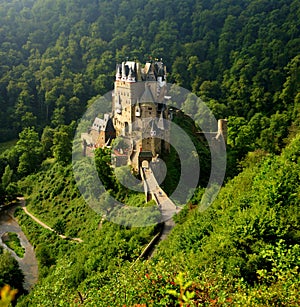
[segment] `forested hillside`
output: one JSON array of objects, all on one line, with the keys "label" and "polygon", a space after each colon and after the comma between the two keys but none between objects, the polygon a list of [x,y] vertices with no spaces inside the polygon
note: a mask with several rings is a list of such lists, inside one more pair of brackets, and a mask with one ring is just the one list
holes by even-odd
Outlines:
[{"label": "forested hillside", "polygon": [[[89,100],[112,89],[116,63],[127,58],[143,61],[162,57],[168,68],[168,80],[191,90],[206,102],[216,117],[229,119],[229,145],[233,147],[232,160],[240,159],[250,150],[261,148],[269,152],[280,152],[289,129],[299,116],[299,46],[300,42],[299,25],[299,1],[285,0],[257,0],[157,1],[54,1],[25,0],[21,1],[0,1],[0,142],[15,139],[26,127],[32,130],[23,133],[21,138],[32,138],[32,143],[28,147],[34,148],[31,154],[24,155],[22,149],[9,154],[9,164],[15,175],[24,175],[36,170],[45,157],[55,155],[61,160],[68,161],[68,149],[63,158],[60,148],[67,148],[68,139],[73,129],[65,126],[81,118]],[[185,113],[194,114],[196,119],[200,117],[198,106],[191,102],[185,104]],[[4,173],[5,163],[0,163],[0,174]]]},{"label": "forested hillside", "polygon": [[88,208],[84,208],[84,203],[77,193],[68,168],[63,171],[66,176],[62,177],[57,165],[36,175],[27,178],[22,184],[23,189],[27,189],[30,209],[56,227],[60,224],[63,232],[69,235],[79,235],[85,242],[79,243],[62,240],[38,226],[20,210],[17,215],[27,234],[36,247],[36,252],[40,262],[40,280],[31,293],[18,300],[18,306],[281,306],[298,306],[300,302],[299,290],[300,224],[299,206],[300,198],[300,134],[298,133],[280,155],[274,155],[259,151],[250,153],[244,161],[241,173],[227,183],[212,206],[203,212],[199,212],[197,205],[199,201],[197,194],[191,201],[175,218],[176,226],[168,238],[160,244],[153,258],[148,261],[141,260],[136,261],[143,248],[158,231],[158,227],[128,229],[105,221],[101,223],[99,216]]},{"label": "forested hillside", "polygon": [[[258,128],[255,137],[261,141],[261,146],[270,147],[264,140],[269,137],[267,130],[260,138],[261,130],[266,130],[279,121],[291,120],[291,114],[286,114],[299,99],[299,34],[299,2],[291,0],[237,0],[223,1],[219,0],[131,1],[91,0],[87,1],[26,0],[21,1],[1,1],[0,12],[0,50],[1,54],[0,105],[0,140],[15,138],[22,129],[33,126],[40,132],[47,125],[55,126],[67,124],[81,116],[89,99],[112,89],[115,63],[128,58],[142,61],[162,57],[169,70],[169,82],[175,82],[201,96],[212,109],[217,117],[239,116],[249,120],[257,113],[253,124]],[[236,125],[244,124],[240,119]]]},{"label": "forested hillside", "polygon": [[[15,214],[35,249],[39,264],[39,282],[30,294],[18,299],[18,306],[247,306],[300,306],[299,288],[300,244],[299,186],[300,64],[300,2],[296,0],[24,0],[0,0],[0,203],[8,203],[18,195],[25,195],[29,210],[61,234],[82,239],[82,243],[62,239],[38,225],[19,208]],[[160,225],[141,229],[115,225],[104,220],[86,205],[75,184],[71,168],[72,140],[79,120],[87,108],[97,97],[113,89],[116,63],[128,59],[143,62],[161,58],[168,68],[168,82],[177,84],[195,93],[207,104],[217,118],[228,118],[227,174],[226,183],[215,203],[202,214],[197,208],[204,190],[201,185],[190,202],[175,218],[176,226],[168,239],[160,245],[152,260],[134,262],[143,249],[160,230]],[[14,276],[22,276],[14,261],[1,248],[0,261],[5,270],[0,270],[0,286],[7,283],[23,292],[22,286],[14,281]],[[139,206],[143,201],[142,196],[126,191],[114,181],[115,193],[130,205]],[[187,100],[182,111],[193,116],[196,125],[201,124],[201,110],[192,98]],[[97,163],[99,173],[110,174],[110,168],[99,150]],[[175,172],[173,162],[169,161],[169,179]],[[169,181],[164,184],[172,190],[174,182]],[[202,168],[206,175],[209,165]],[[195,143],[198,138],[190,135]]]}]

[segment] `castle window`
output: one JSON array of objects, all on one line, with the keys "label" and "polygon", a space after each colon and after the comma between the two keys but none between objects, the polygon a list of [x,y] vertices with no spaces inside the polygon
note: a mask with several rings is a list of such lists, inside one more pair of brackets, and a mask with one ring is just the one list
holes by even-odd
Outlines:
[{"label": "castle window", "polygon": [[148,110],[151,111],[152,109],[152,107],[148,107]]}]

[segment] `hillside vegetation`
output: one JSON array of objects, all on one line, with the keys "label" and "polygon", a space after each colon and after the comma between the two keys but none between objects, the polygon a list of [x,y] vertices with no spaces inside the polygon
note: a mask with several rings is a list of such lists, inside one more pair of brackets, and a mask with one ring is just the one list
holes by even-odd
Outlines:
[{"label": "hillside vegetation", "polygon": [[[91,1],[25,0],[21,1],[0,1],[0,50],[1,58],[0,73],[0,143],[18,137],[17,147],[0,159],[0,175],[7,174],[6,178],[16,180],[37,170],[45,158],[54,156],[58,160],[68,163],[71,151],[70,140],[73,136],[77,121],[96,96],[112,90],[116,63],[128,58],[143,61],[162,57],[168,68],[168,80],[193,91],[205,101],[217,118],[228,118],[228,143],[230,151],[228,175],[232,177],[237,174],[234,162],[243,158],[247,152],[260,148],[272,153],[279,153],[291,129],[299,123],[299,31],[300,9],[298,0],[244,0],[158,1]],[[199,125],[204,117],[195,101],[187,99],[183,110],[194,117]],[[9,186],[9,180],[5,180],[5,186],[0,188],[0,199],[15,192],[14,186]]]},{"label": "hillside vegetation", "polygon": [[[246,166],[240,174],[227,183],[212,206],[204,212],[199,212],[196,205],[187,207],[175,218],[177,225],[166,241],[161,243],[154,257],[149,261],[140,261],[133,263],[141,251],[143,244],[150,240],[155,231],[148,228],[127,230],[123,227],[104,222],[100,229],[90,220],[84,224],[92,229],[85,235],[79,231],[86,242],[80,244],[63,242],[52,234],[36,230],[31,220],[23,215],[19,216],[31,240],[36,244],[36,248],[43,270],[43,277],[32,293],[19,302],[18,306],[25,306],[29,304],[47,306],[67,306],[80,304],[84,306],[139,306],[179,306],[181,301],[186,306],[197,306],[202,304],[206,306],[248,306],[250,302],[254,306],[297,306],[300,302],[299,292],[300,224],[299,204],[300,200],[300,134],[298,134],[279,156],[255,152],[250,154],[244,162]],[[73,223],[65,227],[72,229],[75,223],[79,229],[86,228],[81,223],[89,210],[80,211],[82,216],[76,218],[66,207],[74,208],[70,211],[76,212],[75,202],[65,202],[65,212],[69,213],[66,222],[72,218]],[[53,211],[60,212],[56,206],[51,206]],[[51,185],[50,194],[56,185]],[[66,190],[73,185],[68,184]]]},{"label": "hillside vegetation", "polygon": [[[300,125],[300,2],[296,0],[84,0],[0,0],[0,203],[5,204],[22,194],[26,197],[28,210],[56,231],[51,233],[36,223],[19,208],[15,215],[34,247],[39,261],[39,281],[31,293],[18,299],[17,306],[293,306],[300,305],[299,289],[300,229],[299,201]],[[193,198],[175,218],[176,225],[169,237],[159,245],[154,257],[150,261],[136,260],[144,248],[161,229],[161,225],[144,228],[130,228],[105,221],[85,203],[76,186],[71,165],[72,142],[78,121],[86,110],[98,97],[113,89],[116,63],[129,59],[144,62],[161,57],[168,68],[168,82],[177,84],[200,96],[217,118],[228,118],[227,177],[217,200],[204,213],[198,210],[210,167],[208,151],[195,134],[205,117],[195,99],[188,96],[182,107],[184,113],[193,115],[195,124],[182,115],[173,120],[183,126],[203,157],[201,168],[203,176]],[[143,206],[143,195],[130,192],[116,181],[107,162],[107,152],[99,150],[96,154],[98,174],[115,197],[133,206]],[[14,260],[0,248],[0,287],[7,283],[23,292],[21,284],[23,277]],[[176,153],[172,153],[167,163],[168,173],[164,186],[168,192],[174,190],[178,174]],[[61,239],[57,233],[82,239],[82,243]]]},{"label": "hillside vegetation", "polygon": [[0,288],[1,288],[7,284],[12,285],[10,286],[18,290],[19,294],[21,294],[25,292],[23,285],[24,276],[21,270],[19,269],[17,261],[11,257],[8,251],[3,249],[1,245],[0,248]]}]

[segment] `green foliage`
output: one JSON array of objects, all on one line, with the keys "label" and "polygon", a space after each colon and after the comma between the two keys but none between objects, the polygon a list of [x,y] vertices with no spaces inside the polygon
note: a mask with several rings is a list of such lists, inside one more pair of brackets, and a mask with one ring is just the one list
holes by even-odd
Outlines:
[{"label": "green foliage", "polygon": [[2,180],[2,186],[5,188],[7,188],[11,181],[13,173],[13,171],[11,170],[9,165],[8,164],[5,168],[4,175],[3,173]]},{"label": "green foliage", "polygon": [[195,293],[187,290],[192,284],[192,282],[185,282],[183,273],[182,272],[175,278],[175,282],[178,283],[179,287],[180,287],[180,291],[178,292],[175,290],[168,290],[167,292],[177,298],[180,306],[193,306],[193,299],[195,295]]},{"label": "green foliage", "polygon": [[6,251],[5,251],[1,253],[0,254],[0,287],[2,287],[7,284],[8,284],[15,289],[18,289],[20,293],[24,292],[23,285],[22,285],[24,278],[23,274],[18,265],[17,261]]},{"label": "green foliage", "polygon": [[111,163],[110,153],[110,149],[106,148],[102,149],[103,148],[97,148],[95,151],[95,161],[96,167],[99,177],[100,180],[107,190],[116,190],[117,183],[115,181],[112,170]]},{"label": "green foliage", "polygon": [[[210,167],[210,154],[207,142],[201,139],[197,133],[199,129],[191,118],[183,113],[178,111],[174,117],[174,123],[176,124],[186,133],[193,143],[196,152],[193,153],[191,160],[193,164],[197,158],[198,158],[201,171],[201,175],[199,179],[199,186],[205,186],[209,177]],[[176,188],[179,182],[180,176],[190,176],[190,174],[182,174],[181,162],[178,154],[175,149],[171,144],[171,151],[164,158],[166,165],[167,169],[167,173],[162,185],[163,188],[169,196],[172,194]],[[191,169],[188,165],[189,161],[187,158],[184,162],[187,169]],[[194,100],[195,99],[195,95],[191,94],[189,99]],[[182,188],[188,190],[189,186],[185,187]],[[178,145],[178,148],[181,148],[180,145]],[[186,182],[190,181],[187,178]]]},{"label": "green foliage", "polygon": [[41,153],[39,137],[37,132],[35,132],[34,128],[26,128],[20,133],[18,141],[15,148],[16,148],[19,157],[19,161],[17,171],[21,176],[27,175],[36,170],[39,165],[41,161]]},{"label": "green foliage", "polygon": [[274,247],[273,245],[266,246],[266,249],[262,251],[262,258],[266,260],[268,269],[262,269],[257,271],[260,281],[266,283],[271,284],[280,280],[284,280],[295,279],[298,273],[298,268],[300,252],[300,248],[298,244],[287,246],[283,240],[279,240]]},{"label": "green foliage", "polygon": [[25,250],[22,246],[20,242],[20,240],[17,234],[9,232],[9,233],[5,234],[7,235],[7,238],[5,238],[4,243],[11,249],[15,252],[18,257],[23,258],[25,251]]},{"label": "green foliage", "polygon": [[53,144],[52,151],[53,149],[53,154],[56,160],[57,161],[65,165],[71,161],[72,148],[72,144],[71,141],[73,137],[74,133],[74,129],[75,123],[73,122],[72,124],[68,126],[64,125],[60,126],[59,129],[56,130],[53,135]]},{"label": "green foliage", "polygon": [[13,141],[3,142],[5,143],[0,143],[0,152],[1,154],[7,150],[13,147],[14,145],[15,147],[16,141],[17,140],[11,140]]},{"label": "green foliage", "polygon": [[55,231],[59,234],[64,234],[65,232],[66,226],[66,222],[64,220],[60,219],[61,220],[56,221],[54,225],[53,226],[54,231]]},{"label": "green foliage", "polygon": [[51,157],[52,155],[53,139],[55,130],[53,129],[48,126],[46,126],[43,130],[42,136],[41,137],[41,141],[43,156],[44,158]]},{"label": "green foliage", "polygon": [[[260,1],[175,0],[97,1],[12,0],[0,2],[0,53],[3,64],[0,68],[0,142],[19,137],[16,146],[2,153],[0,160],[0,200],[5,201],[18,192],[27,193],[29,210],[67,236],[83,238],[84,242],[80,244],[64,240],[36,224],[21,210],[17,211],[18,219],[36,249],[40,264],[40,282],[30,294],[19,301],[18,305],[67,306],[79,304],[89,306],[134,306],[140,304],[152,306],[175,306],[181,304],[215,306],[235,305],[240,306],[299,306],[299,213],[299,146],[299,86],[299,0]],[[157,228],[129,229],[104,221],[84,203],[75,185],[70,165],[74,122],[82,115],[91,99],[112,89],[115,72],[115,62],[130,59],[149,60],[149,56],[162,58],[168,68],[168,81],[177,83],[199,95],[218,119],[228,117],[228,175],[232,177],[242,170],[237,177],[229,181],[212,207],[200,214],[196,209],[203,192],[200,187],[190,202],[176,218],[178,224],[168,239],[161,244],[157,255],[149,262],[139,262],[130,269],[131,264],[156,232]],[[113,196],[132,205],[143,206],[143,195],[129,192],[115,179],[107,158],[109,153],[98,150],[95,155],[100,179]],[[174,122],[183,126],[195,144],[201,160],[201,185],[205,186],[210,171],[209,150],[194,136],[198,128],[184,116],[179,115]],[[173,192],[179,178],[178,157],[173,150],[167,161],[168,173],[163,187],[169,192]],[[13,283],[22,280],[14,262],[2,253],[0,279]],[[210,116],[201,110],[195,97],[189,95],[183,107],[201,126]],[[129,217],[125,214],[119,218],[124,222]],[[184,272],[184,278],[179,273]]]},{"label": "green foliage", "polygon": [[11,170],[9,165],[6,165],[4,172],[2,176],[2,184],[0,184],[0,200],[3,202],[7,203],[11,201],[16,197],[17,193],[17,187],[15,183],[13,181],[12,183],[13,174],[13,170]]}]

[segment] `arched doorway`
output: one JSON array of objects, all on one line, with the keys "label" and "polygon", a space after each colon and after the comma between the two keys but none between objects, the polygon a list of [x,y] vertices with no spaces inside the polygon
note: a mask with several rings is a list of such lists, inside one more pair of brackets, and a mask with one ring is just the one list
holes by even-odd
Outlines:
[{"label": "arched doorway", "polygon": [[142,163],[142,168],[144,169],[148,169],[149,167],[149,161],[145,160],[143,160]]}]

